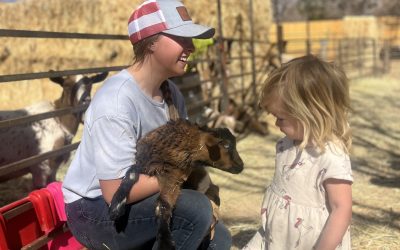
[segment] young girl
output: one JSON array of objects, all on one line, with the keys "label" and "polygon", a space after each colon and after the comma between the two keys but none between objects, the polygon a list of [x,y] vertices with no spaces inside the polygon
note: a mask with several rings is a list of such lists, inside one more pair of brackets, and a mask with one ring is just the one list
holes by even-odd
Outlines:
[{"label": "young girl", "polygon": [[262,227],[243,249],[302,249],[306,250],[315,249],[322,250],[351,248],[349,227],[352,213],[352,198],[351,185],[353,180],[350,160],[348,154],[351,142],[350,130],[347,118],[350,106],[348,81],[343,71],[333,64],[325,62],[314,56],[310,55],[291,60],[270,74],[262,91],[259,105],[276,118],[276,125],[286,136],[277,142],[276,148],[275,173],[271,184],[266,190],[262,204],[261,215]]},{"label": "young girl", "polygon": [[[133,47],[135,58],[133,65],[109,78],[95,95],[85,115],[85,124],[81,142],[63,182],[63,190],[66,209],[68,226],[77,240],[90,249],[146,249],[157,248],[155,241],[158,223],[155,213],[155,207],[159,186],[156,178],[142,175],[132,189],[128,198],[129,208],[123,221],[125,225],[115,226],[108,213],[108,206],[125,173],[134,162],[137,140],[150,131],[164,124],[171,118],[167,100],[172,100],[180,117],[187,117],[183,97],[176,86],[168,78],[184,74],[188,56],[195,50],[191,38],[210,38],[215,34],[215,29],[193,23],[184,5],[179,0],[149,0],[140,5],[131,15],[128,25],[129,37]],[[183,190],[177,202],[171,221],[171,230],[177,249],[196,249],[200,246],[210,249],[229,249],[231,244],[231,236],[222,223],[217,223],[213,231],[212,240],[209,233],[213,220],[212,207],[208,198],[202,193],[191,190]],[[162,88],[168,90],[163,94]]]}]

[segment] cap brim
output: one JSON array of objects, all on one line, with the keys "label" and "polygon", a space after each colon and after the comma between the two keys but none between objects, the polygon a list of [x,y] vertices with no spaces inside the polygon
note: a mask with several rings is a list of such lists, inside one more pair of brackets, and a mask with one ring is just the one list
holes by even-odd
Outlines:
[{"label": "cap brim", "polygon": [[215,30],[216,29],[205,26],[197,24],[191,23],[192,24],[183,25],[170,29],[163,31],[163,33],[181,37],[189,37],[193,38],[206,39],[211,38],[215,35]]}]

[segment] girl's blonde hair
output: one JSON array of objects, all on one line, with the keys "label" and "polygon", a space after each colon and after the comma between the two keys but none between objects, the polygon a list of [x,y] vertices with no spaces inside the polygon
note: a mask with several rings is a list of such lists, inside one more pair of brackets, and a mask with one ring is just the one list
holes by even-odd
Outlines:
[{"label": "girl's blonde hair", "polygon": [[260,98],[260,105],[268,110],[268,107],[279,98],[282,101],[284,110],[291,116],[301,123],[304,129],[303,142],[299,145],[302,149],[310,142],[316,145],[324,152],[326,142],[331,141],[343,147],[346,152],[350,149],[351,143],[351,134],[348,119],[348,114],[351,109],[350,104],[349,87],[348,80],[343,70],[333,63],[326,62],[312,55],[308,55],[291,60],[284,64],[269,75],[262,90]]}]

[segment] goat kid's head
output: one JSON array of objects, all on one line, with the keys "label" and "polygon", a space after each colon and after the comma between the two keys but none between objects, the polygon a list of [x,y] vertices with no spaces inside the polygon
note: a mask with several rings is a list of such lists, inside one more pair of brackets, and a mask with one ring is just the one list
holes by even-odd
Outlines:
[{"label": "goat kid's head", "polygon": [[[107,76],[109,72],[103,72],[90,77],[81,75],[74,75],[62,77],[51,77],[50,80],[54,82],[59,84],[63,89],[62,95],[57,102],[60,107],[56,108],[75,107],[84,104],[89,104],[91,100],[91,94],[92,84],[103,81]],[[83,115],[84,111],[77,113],[81,122],[83,122]]]},{"label": "goat kid's head", "polygon": [[201,130],[205,133],[202,133],[200,141],[200,145],[202,152],[200,161],[212,167],[220,169],[231,173],[236,174],[240,173],[243,169],[244,164],[236,149],[236,139],[230,131],[226,128],[214,128],[202,127]]}]

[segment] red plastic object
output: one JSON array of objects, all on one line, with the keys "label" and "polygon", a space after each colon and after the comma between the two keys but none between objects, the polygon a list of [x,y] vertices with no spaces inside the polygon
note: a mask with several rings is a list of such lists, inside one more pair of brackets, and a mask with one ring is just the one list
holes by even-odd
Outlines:
[{"label": "red plastic object", "polygon": [[62,250],[60,249],[71,250],[82,249],[83,247],[72,235],[69,231],[64,232],[66,220],[62,190],[61,189],[61,182],[55,182],[50,184],[45,188],[33,191],[26,197],[0,208],[0,250],[9,250],[20,249],[25,246],[29,245],[38,244],[38,238],[48,236],[53,239],[43,246],[35,249],[44,250]]},{"label": "red plastic object", "polygon": [[[54,182],[49,184],[46,188],[51,194],[53,198],[56,210],[57,220],[57,224],[61,224],[66,223],[65,203],[64,203],[62,191],[61,186],[62,188],[62,182]],[[48,249],[53,250],[69,250],[82,249],[83,247],[72,235],[69,231],[64,233],[48,243]]]},{"label": "red plastic object", "polygon": [[0,249],[8,249],[6,238],[5,229],[5,225],[4,227],[5,223],[4,218],[0,213]]},{"label": "red plastic object", "polygon": [[46,189],[50,192],[53,199],[57,215],[57,222],[66,222],[67,220],[65,210],[65,205],[62,190],[62,183],[60,182],[53,182],[48,185],[47,185]]},{"label": "red plastic object", "polygon": [[[34,208],[28,197],[19,200],[0,208],[1,226],[1,233],[0,237],[5,238],[4,240],[2,239],[0,244],[1,250],[10,249],[20,249],[24,246],[32,242],[44,234],[41,228],[40,222],[37,216]],[[47,249],[45,248],[39,248],[42,249]]]},{"label": "red plastic object", "polygon": [[36,190],[31,192],[28,196],[34,207],[42,230],[47,234],[56,228],[56,224],[58,224],[57,217],[57,213],[51,193],[46,189]]}]

